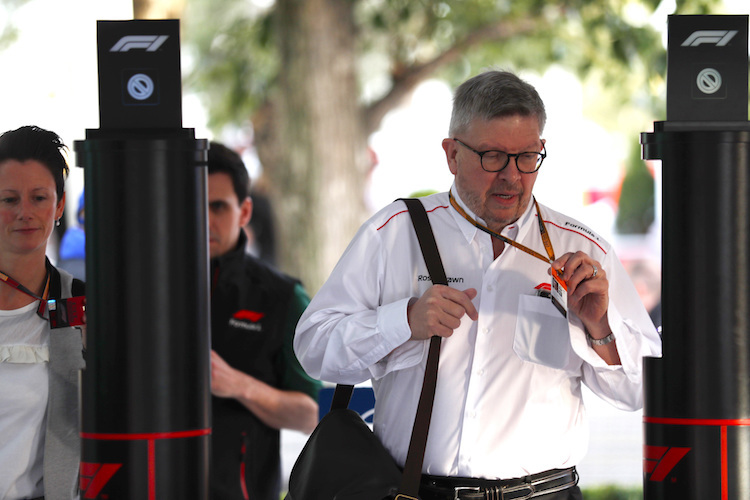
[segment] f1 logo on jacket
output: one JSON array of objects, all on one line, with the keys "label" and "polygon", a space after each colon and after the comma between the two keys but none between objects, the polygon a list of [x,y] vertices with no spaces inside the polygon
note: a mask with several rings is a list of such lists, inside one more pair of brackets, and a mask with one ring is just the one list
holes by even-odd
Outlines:
[{"label": "f1 logo on jacket", "polygon": [[258,332],[262,331],[262,325],[258,322],[266,315],[263,313],[246,310],[239,310],[233,314],[229,321],[229,325],[233,327],[245,330]]}]

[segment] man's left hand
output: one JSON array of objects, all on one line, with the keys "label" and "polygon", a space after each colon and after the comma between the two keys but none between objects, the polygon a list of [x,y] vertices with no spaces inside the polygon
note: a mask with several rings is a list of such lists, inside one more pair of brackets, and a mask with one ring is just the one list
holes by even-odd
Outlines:
[{"label": "man's left hand", "polygon": [[608,330],[607,319],[607,313],[609,302],[609,284],[606,273],[602,268],[601,264],[586,254],[580,251],[575,253],[567,253],[560,257],[552,263],[552,267],[557,270],[567,285],[568,292],[567,301],[568,308],[579,317],[591,335],[596,338],[596,333],[601,329]]}]

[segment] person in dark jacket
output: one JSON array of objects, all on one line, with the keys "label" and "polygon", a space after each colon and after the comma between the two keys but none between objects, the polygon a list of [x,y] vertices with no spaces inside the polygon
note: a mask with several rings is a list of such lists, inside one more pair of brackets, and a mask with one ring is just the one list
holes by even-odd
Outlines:
[{"label": "person in dark jacket", "polygon": [[247,171],[239,155],[221,144],[212,142],[208,154],[209,249],[211,260],[212,293],[211,297],[212,321],[211,381],[213,421],[211,475],[211,500],[278,500],[280,492],[280,429],[291,429],[311,433],[318,421],[317,397],[321,384],[307,375],[299,364],[293,352],[292,343],[296,323],[310,300],[299,281],[278,271],[254,257],[247,251],[247,237],[243,229],[252,216],[252,202],[248,194],[249,182]]}]

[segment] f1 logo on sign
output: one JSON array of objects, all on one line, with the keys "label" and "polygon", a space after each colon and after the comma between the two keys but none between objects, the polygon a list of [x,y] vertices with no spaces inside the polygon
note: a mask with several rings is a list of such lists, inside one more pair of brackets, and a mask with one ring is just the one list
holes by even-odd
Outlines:
[{"label": "f1 logo on sign", "polygon": [[691,448],[681,447],[651,446],[646,445],[644,448],[644,474],[650,474],[649,480],[659,482],[663,481],[688,452],[690,452]]},{"label": "f1 logo on sign", "polygon": [[100,124],[103,129],[169,129],[182,128],[179,20],[134,20],[130,21],[98,21],[98,45]]},{"label": "f1 logo on sign", "polygon": [[122,464],[115,464],[111,463],[105,464],[91,463],[81,462],[80,466],[79,487],[83,494],[82,499],[94,499],[98,498],[102,490],[109,481],[122,466]]},{"label": "f1 logo on sign", "polygon": [[693,32],[681,45],[684,47],[696,47],[705,43],[714,45],[718,47],[726,46],[738,32],[737,30],[701,30]]},{"label": "f1 logo on sign", "polygon": [[132,49],[143,49],[147,52],[154,52],[170,37],[167,35],[145,35],[139,36],[135,35],[123,36],[115,45],[110,48],[110,52],[127,52]]},{"label": "f1 logo on sign", "polygon": [[[130,99],[124,99],[124,105],[156,105],[159,101],[149,100],[154,94],[156,87],[155,79],[144,72],[140,72],[127,77],[125,84],[125,89]],[[168,35],[127,35],[119,39],[109,50],[111,52],[127,52],[134,49],[140,49],[149,52],[155,52],[166,42],[169,37]]]},{"label": "f1 logo on sign", "polygon": [[700,15],[670,15],[668,40],[667,121],[684,122],[747,121],[748,115],[748,16]]}]

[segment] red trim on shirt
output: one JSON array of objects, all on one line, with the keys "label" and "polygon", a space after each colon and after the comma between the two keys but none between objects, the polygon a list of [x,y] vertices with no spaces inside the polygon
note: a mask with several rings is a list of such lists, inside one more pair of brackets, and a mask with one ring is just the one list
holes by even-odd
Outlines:
[{"label": "red trim on shirt", "polygon": [[548,220],[544,220],[545,224],[550,224],[560,229],[572,232],[581,236],[587,239],[593,243],[600,248],[605,255],[607,254],[603,247],[596,241],[584,233],[571,228],[563,227],[553,222]]},{"label": "red trim on shirt", "polygon": [[[574,229],[561,226],[553,222],[548,220],[544,220],[545,224],[550,224],[560,229],[572,232],[581,236],[587,239],[596,245],[606,255],[607,253],[601,245],[595,240],[590,237],[584,233]],[[403,210],[398,212],[393,215],[382,225],[376,229],[378,231],[387,225],[391,220],[397,216],[408,212],[408,210]],[[427,210],[428,213],[432,212],[440,208],[447,209],[448,205],[438,206],[430,210]],[[534,215],[538,217],[538,213]]]},{"label": "red trim on shirt", "polygon": [[[378,231],[384,227],[395,217],[401,214],[406,213],[409,211],[407,210],[403,210],[399,212],[398,212],[392,216],[382,225],[376,229]],[[444,205],[446,206],[438,206],[430,210],[427,210],[428,213],[432,212],[440,208],[447,209],[449,205]]]}]

